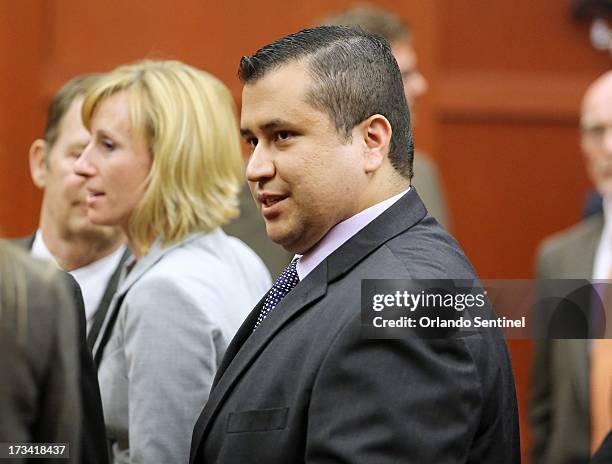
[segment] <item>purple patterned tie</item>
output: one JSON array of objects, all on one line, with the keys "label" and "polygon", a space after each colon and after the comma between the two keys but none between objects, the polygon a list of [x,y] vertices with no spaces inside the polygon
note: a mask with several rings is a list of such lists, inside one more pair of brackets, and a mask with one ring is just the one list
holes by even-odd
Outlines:
[{"label": "purple patterned tie", "polygon": [[276,306],[295,286],[300,281],[297,272],[296,267],[298,260],[297,258],[290,263],[276,280],[269,291],[253,330],[254,332],[261,323]]}]

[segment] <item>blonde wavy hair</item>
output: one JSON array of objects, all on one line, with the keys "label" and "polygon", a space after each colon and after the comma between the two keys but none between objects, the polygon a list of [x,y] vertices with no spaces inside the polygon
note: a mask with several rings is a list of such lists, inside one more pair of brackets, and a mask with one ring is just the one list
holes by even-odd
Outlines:
[{"label": "blonde wavy hair", "polygon": [[206,232],[226,223],[238,214],[238,194],[242,187],[244,170],[234,101],[227,87],[214,76],[178,61],[144,61],[122,66],[101,77],[86,94],[83,105],[82,118],[85,126],[90,130],[92,118],[99,104],[107,98],[120,92],[127,93],[133,136],[144,136],[153,160],[146,182],[145,192],[131,215],[128,232],[132,241],[146,254],[155,238],[159,238],[162,246],[177,242],[194,232]]}]

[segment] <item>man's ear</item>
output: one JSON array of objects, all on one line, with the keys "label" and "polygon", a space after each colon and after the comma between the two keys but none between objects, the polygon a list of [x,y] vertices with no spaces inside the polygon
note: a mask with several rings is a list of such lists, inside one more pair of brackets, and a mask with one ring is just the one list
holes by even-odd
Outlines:
[{"label": "man's ear", "polygon": [[361,133],[365,144],[364,161],[364,168],[367,173],[372,173],[379,169],[389,152],[391,142],[392,128],[387,118],[379,114],[375,114],[363,121],[360,125]]},{"label": "man's ear", "polygon": [[31,175],[33,183],[39,188],[44,189],[46,185],[46,178],[48,169],[46,156],[48,147],[47,142],[42,139],[36,139],[32,144],[29,151],[29,162]]}]

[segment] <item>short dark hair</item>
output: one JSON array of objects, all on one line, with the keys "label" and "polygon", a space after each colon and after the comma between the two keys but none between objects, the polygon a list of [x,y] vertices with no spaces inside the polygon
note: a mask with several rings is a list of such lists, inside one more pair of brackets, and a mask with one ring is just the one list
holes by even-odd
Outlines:
[{"label": "short dark hair", "polygon": [[410,41],[412,36],[410,27],[399,15],[376,6],[367,4],[361,4],[336,13],[319,20],[319,25],[334,25],[357,26],[373,34],[384,37],[389,43],[393,45],[395,41],[406,40]]},{"label": "short dark hair", "polygon": [[349,139],[353,127],[374,114],[381,114],[387,118],[392,128],[389,159],[396,171],[406,178],[412,178],[413,144],[408,105],[405,98],[401,74],[388,42],[383,38],[369,33],[360,28],[339,26],[322,26],[301,31],[281,38],[259,49],[254,55],[243,57],[240,62],[239,77],[245,85],[252,84],[269,72],[291,62],[304,61],[313,79],[313,85],[307,96],[307,102],[328,115],[340,134]]},{"label": "short dark hair", "polygon": [[46,125],[43,138],[47,143],[49,149],[47,154],[56,142],[59,136],[61,122],[75,99],[80,96],[84,96],[94,83],[100,76],[100,74],[83,74],[72,79],[62,86],[58,92],[54,95],[48,108]]}]

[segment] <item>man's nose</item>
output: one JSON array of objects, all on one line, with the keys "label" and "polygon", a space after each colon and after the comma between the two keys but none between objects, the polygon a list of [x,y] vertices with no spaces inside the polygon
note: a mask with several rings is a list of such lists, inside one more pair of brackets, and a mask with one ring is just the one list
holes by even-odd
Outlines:
[{"label": "man's nose", "polygon": [[246,171],[246,177],[249,182],[260,182],[260,181],[273,178],[275,174],[275,166],[271,154],[259,143],[254,149],[248,160]]}]

